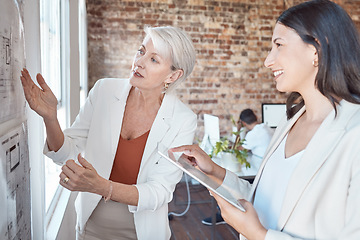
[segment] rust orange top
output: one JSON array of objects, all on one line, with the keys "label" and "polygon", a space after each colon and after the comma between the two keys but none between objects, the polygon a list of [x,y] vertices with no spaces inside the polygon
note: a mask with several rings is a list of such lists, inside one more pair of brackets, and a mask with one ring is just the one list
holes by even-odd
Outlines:
[{"label": "rust orange top", "polygon": [[121,135],[119,141],[110,177],[111,181],[127,184],[136,184],[137,178],[139,171],[142,157],[147,139],[150,131],[147,132],[140,136],[136,138],[129,140],[122,138]]}]

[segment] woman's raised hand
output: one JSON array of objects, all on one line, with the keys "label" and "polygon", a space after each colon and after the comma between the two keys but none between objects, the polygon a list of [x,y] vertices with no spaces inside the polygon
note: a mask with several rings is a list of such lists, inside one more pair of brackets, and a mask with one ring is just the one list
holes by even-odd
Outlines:
[{"label": "woman's raised hand", "polygon": [[57,119],[57,100],[55,96],[47,84],[46,84],[44,79],[41,74],[37,74],[36,79],[41,88],[38,87],[33,81],[28,71],[24,68],[21,72],[20,78],[22,83],[23,88],[25,97],[31,109],[40,115],[45,120],[49,120],[49,121]]}]

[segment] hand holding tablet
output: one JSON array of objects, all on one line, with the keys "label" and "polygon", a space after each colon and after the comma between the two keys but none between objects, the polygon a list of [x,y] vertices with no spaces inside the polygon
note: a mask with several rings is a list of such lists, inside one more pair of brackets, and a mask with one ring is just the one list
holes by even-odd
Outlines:
[{"label": "hand holding tablet", "polygon": [[237,200],[240,198],[236,197],[239,194],[234,194],[236,190],[222,186],[220,189],[220,184],[213,179],[208,176],[203,172],[196,167],[194,165],[190,160],[187,155],[183,154],[176,158],[173,152],[170,151],[160,143],[158,145],[158,153],[164,158],[176,166],[210,190],[221,197],[240,210],[246,212],[244,208]]}]

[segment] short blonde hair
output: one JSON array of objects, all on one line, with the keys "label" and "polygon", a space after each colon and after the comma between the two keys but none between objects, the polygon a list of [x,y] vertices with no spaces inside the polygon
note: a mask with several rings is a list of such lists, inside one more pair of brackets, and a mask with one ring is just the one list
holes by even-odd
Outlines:
[{"label": "short blonde hair", "polygon": [[178,79],[174,82],[170,84],[166,92],[171,92],[182,82],[190,75],[194,67],[196,59],[196,53],[192,41],[188,35],[184,31],[179,28],[170,26],[154,27],[146,26],[145,29],[146,37],[150,37],[154,45],[154,48],[160,53],[171,60],[172,64],[171,69],[175,71],[179,69],[183,70],[183,75]]}]

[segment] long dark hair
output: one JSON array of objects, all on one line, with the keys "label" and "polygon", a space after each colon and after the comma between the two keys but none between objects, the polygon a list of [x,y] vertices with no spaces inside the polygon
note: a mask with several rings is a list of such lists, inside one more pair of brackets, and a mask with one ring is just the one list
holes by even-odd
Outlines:
[{"label": "long dark hair", "polygon": [[[314,0],[294,6],[288,9],[281,14],[277,21],[287,27],[294,29],[304,42],[312,45],[316,48],[318,56],[318,72],[315,79],[315,85],[322,94],[331,101],[336,113],[336,106],[341,98],[353,103],[360,104],[360,46],[359,33],[349,15],[339,5],[327,0]],[[304,104],[304,102],[300,94],[296,92],[292,92],[287,99],[287,116],[289,120]]]}]

